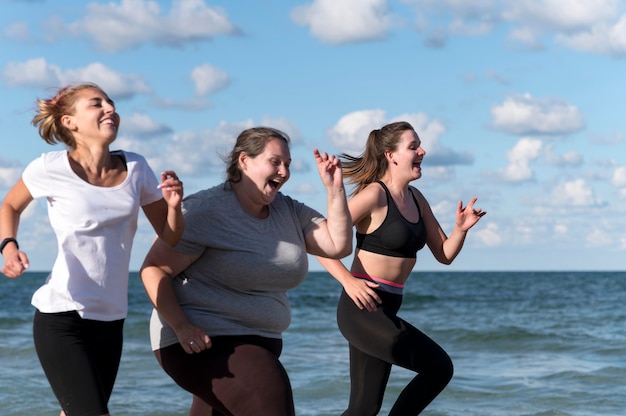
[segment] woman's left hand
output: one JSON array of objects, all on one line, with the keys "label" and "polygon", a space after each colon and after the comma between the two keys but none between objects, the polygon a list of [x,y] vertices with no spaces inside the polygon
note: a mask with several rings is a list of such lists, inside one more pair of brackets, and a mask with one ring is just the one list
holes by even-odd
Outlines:
[{"label": "woman's left hand", "polygon": [[314,151],[315,159],[321,179],[324,184],[327,188],[343,188],[343,176],[340,159],[333,155],[329,155],[325,152],[321,153],[315,148]]},{"label": "woman's left hand", "polygon": [[457,208],[456,219],[456,224],[459,229],[463,231],[467,231],[481,219],[487,212],[482,210],[482,208],[475,209],[474,205],[478,198],[474,196],[465,208],[460,200]]},{"label": "woman's left hand", "polygon": [[158,187],[162,192],[164,199],[170,207],[177,207],[181,203],[183,196],[183,182],[179,180],[176,174],[173,170],[169,170],[161,173],[161,182]]}]

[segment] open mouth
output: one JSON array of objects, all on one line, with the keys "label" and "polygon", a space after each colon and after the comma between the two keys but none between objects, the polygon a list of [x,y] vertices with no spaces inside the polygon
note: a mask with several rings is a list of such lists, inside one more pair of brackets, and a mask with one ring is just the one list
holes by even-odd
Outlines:
[{"label": "open mouth", "polygon": [[282,184],[282,181],[277,179],[273,179],[268,182],[269,186],[274,190],[278,189]]}]

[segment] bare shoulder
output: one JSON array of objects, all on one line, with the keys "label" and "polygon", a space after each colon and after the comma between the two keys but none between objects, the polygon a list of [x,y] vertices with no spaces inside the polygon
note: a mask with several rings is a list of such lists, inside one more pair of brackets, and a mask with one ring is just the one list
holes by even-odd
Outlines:
[{"label": "bare shoulder", "polygon": [[418,201],[419,202],[426,202],[426,199],[422,192],[413,186],[409,185],[409,188],[410,190]]},{"label": "bare shoulder", "polygon": [[371,183],[349,200],[349,207],[354,224],[361,226],[360,222],[364,221],[368,224],[372,217],[377,217],[384,210],[386,210],[386,196],[383,188],[378,183]]},{"label": "bare shoulder", "polygon": [[386,196],[385,192],[383,188],[380,184],[374,182],[369,184],[354,197],[356,199],[358,196],[362,201],[367,201],[370,205],[375,206],[382,206],[386,205]]},{"label": "bare shoulder", "polygon": [[430,209],[430,205],[425,196],[424,196],[422,192],[413,186],[409,186],[409,188],[412,193],[416,199],[419,205],[420,209],[424,210],[425,209]]},{"label": "bare shoulder", "polygon": [[350,204],[352,207],[352,204],[363,206],[367,206],[369,210],[373,210],[377,208],[383,207],[387,205],[387,197],[384,190],[382,186],[376,182],[372,182],[364,188],[350,200]]}]

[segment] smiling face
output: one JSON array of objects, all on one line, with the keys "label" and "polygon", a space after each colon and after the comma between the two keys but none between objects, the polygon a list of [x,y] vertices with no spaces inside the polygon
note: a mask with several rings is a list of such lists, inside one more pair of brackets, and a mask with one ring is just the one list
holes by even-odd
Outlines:
[{"label": "smiling face", "polygon": [[289,168],[291,161],[290,151],[287,143],[281,139],[271,139],[266,144],[263,152],[254,157],[248,156],[245,152],[240,155],[239,160],[239,164],[246,187],[246,196],[256,205],[269,205],[274,199],[279,190],[290,177],[290,170]]},{"label": "smiling face", "polygon": [[100,140],[107,145],[113,142],[116,137],[120,122],[120,116],[116,113],[114,103],[104,92],[96,88],[87,88],[77,92],[72,114],[68,114],[63,116],[61,121],[66,128],[71,131],[78,144],[83,141],[95,139]]},{"label": "smiling face", "polygon": [[398,143],[395,151],[389,152],[387,156],[390,160],[390,169],[393,165],[395,172],[403,176],[406,176],[409,181],[417,179],[421,177],[421,163],[426,153],[421,146],[421,141],[415,131],[411,130],[405,130],[402,134]]}]

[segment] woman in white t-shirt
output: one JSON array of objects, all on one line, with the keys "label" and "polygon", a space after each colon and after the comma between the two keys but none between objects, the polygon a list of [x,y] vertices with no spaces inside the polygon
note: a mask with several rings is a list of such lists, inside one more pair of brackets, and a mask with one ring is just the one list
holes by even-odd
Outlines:
[{"label": "woman in white t-shirt", "polygon": [[27,166],[21,178],[7,194],[0,208],[0,251],[4,258],[3,274],[10,278],[19,277],[29,266],[28,256],[18,247],[17,230],[22,212],[33,199],[46,198],[50,223],[57,237],[58,255],[45,284],[34,293],[32,303],[36,309],[33,327],[35,346],[41,364],[62,409],[62,415],[109,415],[108,404],[121,358],[123,325],[127,312],[127,296],[130,254],[140,206],[163,243],[174,246],[179,240],[185,227],[181,209],[182,183],[173,171],[162,172],[160,184],[143,156],[130,152],[109,150],[117,135],[120,121],[113,102],[105,92],[95,84],[86,83],[61,88],[53,98],[37,100],[38,110],[32,121],[48,144],[63,143],[68,149],[44,153]]}]

